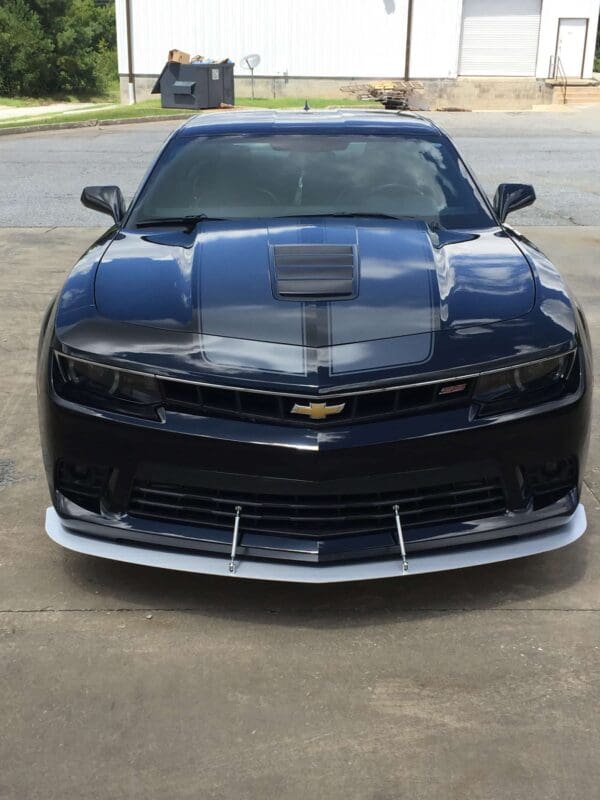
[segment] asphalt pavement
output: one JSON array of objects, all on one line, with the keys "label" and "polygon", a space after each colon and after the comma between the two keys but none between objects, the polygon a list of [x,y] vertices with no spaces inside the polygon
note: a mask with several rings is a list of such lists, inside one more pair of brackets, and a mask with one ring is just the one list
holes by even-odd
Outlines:
[{"label": "asphalt pavement", "polygon": [[[80,226],[104,220],[78,207],[75,197],[83,183],[118,181],[130,192],[169,125],[0,138],[0,155],[12,176],[0,189],[0,213],[5,221],[15,208],[28,209],[30,227],[0,229],[0,767],[1,800],[248,800],[312,798],[372,800],[590,800],[597,797],[600,780],[598,706],[600,691],[600,438],[596,412],[583,493],[590,526],[584,538],[564,550],[509,563],[434,575],[329,587],[285,585],[188,575],[95,560],[59,549],[42,532],[48,498],[39,451],[35,396],[35,355],[41,314],[73,262],[101,230]],[[587,159],[589,192],[577,201],[582,215],[598,197],[592,192],[598,133],[551,134],[545,115],[534,115],[539,134],[505,114],[447,115],[475,166],[477,153],[488,152],[480,164],[491,176],[527,157],[531,172],[559,185],[556,162],[568,160],[581,187]],[[596,348],[600,347],[600,227],[579,227],[559,216],[560,226],[523,229],[556,261],[583,302]],[[492,139],[502,142],[503,163],[486,148]],[[20,149],[21,167],[6,160],[9,149]],[[575,124],[575,114],[551,116]],[[465,131],[477,115],[479,128]]]},{"label": "asphalt pavement", "polygon": [[[511,112],[436,113],[429,115],[453,136],[487,192],[492,196],[499,182],[532,182],[538,193],[538,204],[513,217],[515,224],[546,225],[596,225],[600,219],[600,190],[598,184],[600,169],[600,106],[562,112]],[[132,196],[152,157],[178,122],[157,122],[5,136],[0,137],[0,226],[51,227],[102,225],[102,217],[80,206],[79,199],[84,184],[117,184],[128,198]]]}]

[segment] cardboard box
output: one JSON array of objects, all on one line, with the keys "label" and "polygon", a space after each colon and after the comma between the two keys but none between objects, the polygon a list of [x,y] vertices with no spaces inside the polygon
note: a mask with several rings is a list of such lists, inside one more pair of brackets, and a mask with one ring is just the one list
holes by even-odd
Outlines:
[{"label": "cardboard box", "polygon": [[190,54],[176,49],[169,50],[167,61],[171,62],[186,63],[190,63]]}]

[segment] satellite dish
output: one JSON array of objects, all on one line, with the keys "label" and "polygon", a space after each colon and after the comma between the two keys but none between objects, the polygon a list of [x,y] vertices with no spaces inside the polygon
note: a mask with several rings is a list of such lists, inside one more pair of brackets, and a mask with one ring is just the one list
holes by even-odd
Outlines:
[{"label": "satellite dish", "polygon": [[254,70],[260,63],[260,54],[250,54],[245,56],[241,59],[241,63],[243,67],[250,70],[251,74],[252,100],[254,98]]},{"label": "satellite dish", "polygon": [[245,56],[241,59],[243,67],[252,71],[260,64],[260,54],[250,54]]}]

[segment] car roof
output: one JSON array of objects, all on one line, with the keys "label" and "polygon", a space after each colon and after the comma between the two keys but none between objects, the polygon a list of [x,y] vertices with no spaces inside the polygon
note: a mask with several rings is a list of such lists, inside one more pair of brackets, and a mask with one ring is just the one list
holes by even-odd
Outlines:
[{"label": "car roof", "polygon": [[240,111],[236,110],[205,113],[194,117],[184,123],[177,132],[178,136],[189,137],[227,133],[246,133],[265,134],[298,132],[319,133],[361,132],[366,133],[395,133],[401,135],[442,136],[442,132],[432,121],[411,112],[395,112],[380,110],[346,109],[328,109],[324,110],[278,110]]}]

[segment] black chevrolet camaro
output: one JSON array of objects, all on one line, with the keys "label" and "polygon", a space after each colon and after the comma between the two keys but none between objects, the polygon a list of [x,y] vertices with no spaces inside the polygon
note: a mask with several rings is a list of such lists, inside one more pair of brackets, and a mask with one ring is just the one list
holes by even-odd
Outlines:
[{"label": "black chevrolet camaro", "polygon": [[127,209],[117,186],[87,187],[81,196],[85,206],[111,214],[115,223],[79,260],[44,317],[39,347],[38,388],[43,455],[52,502],[46,517],[46,531],[58,544],[89,555],[192,572],[302,582],[341,581],[422,573],[505,560],[555,549],[576,540],[587,527],[580,495],[589,432],[592,376],[589,336],[583,313],[553,265],[532,243],[505,224],[506,215],[535,201],[531,186],[502,183],[491,206],[446,133],[419,115],[384,112],[311,112],[211,113],[186,122],[169,138]]}]

